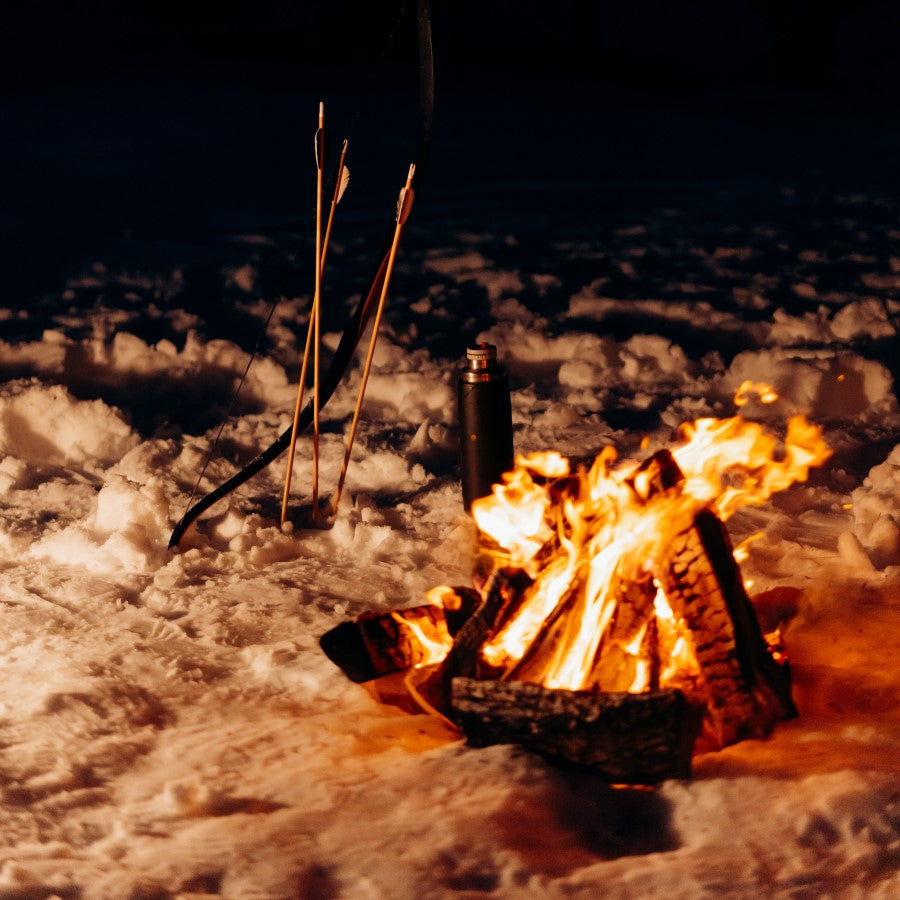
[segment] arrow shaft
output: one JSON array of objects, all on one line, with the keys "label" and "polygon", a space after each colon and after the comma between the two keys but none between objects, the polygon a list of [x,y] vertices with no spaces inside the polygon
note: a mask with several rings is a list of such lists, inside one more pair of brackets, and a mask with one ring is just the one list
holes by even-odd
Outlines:
[{"label": "arrow shaft", "polygon": [[373,327],[363,371],[361,383],[348,437],[347,445],[337,488],[332,504],[333,512],[337,513],[346,476],[368,379],[373,359],[390,281],[392,274],[403,226],[408,216],[413,199],[412,182],[415,172],[415,165],[411,165],[405,187],[401,190],[393,238],[388,256],[385,274],[380,294]]}]

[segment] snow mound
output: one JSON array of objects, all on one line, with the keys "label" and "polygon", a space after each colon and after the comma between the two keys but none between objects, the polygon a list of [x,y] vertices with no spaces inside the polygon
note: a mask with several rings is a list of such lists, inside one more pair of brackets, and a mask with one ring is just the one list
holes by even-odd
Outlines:
[{"label": "snow mound", "polygon": [[771,405],[772,415],[799,412],[818,422],[854,422],[860,424],[898,420],[898,408],[890,372],[883,364],[851,352],[836,352],[832,349],[812,350],[794,350],[775,348],[749,351],[738,354],[722,378],[721,389],[724,396],[733,391],[745,380],[768,383],[773,386],[779,395],[780,401]]},{"label": "snow mound", "polygon": [[897,332],[896,313],[892,314],[890,303],[874,298],[864,298],[847,303],[835,312],[822,304],[813,312],[809,311],[800,316],[792,316],[780,308],[773,313],[773,321],[764,325],[765,334],[761,336],[764,342],[786,346],[807,343],[824,343],[887,339],[895,337]]},{"label": "snow mound", "polygon": [[74,398],[65,387],[58,385],[43,386],[37,379],[10,382],[0,389],[0,452],[9,457],[25,460],[31,465],[82,467],[90,471],[106,469],[139,442],[122,413],[99,400],[81,401]]},{"label": "snow mound", "polygon": [[570,320],[589,319],[600,322],[619,316],[638,317],[658,321],[662,326],[666,323],[694,323],[702,320],[706,329],[723,333],[743,333],[749,328],[740,316],[728,311],[718,310],[708,302],[691,300],[677,301],[654,299],[621,299],[602,296],[596,291],[604,285],[602,281],[581,289],[570,301],[567,316]]},{"label": "snow mound", "polygon": [[40,539],[31,548],[31,556],[66,565],[81,566],[113,578],[151,571],[164,563],[168,531],[169,505],[164,495],[161,478],[151,478],[140,485],[120,475],[111,475],[97,495],[95,512],[87,521],[80,521]]},{"label": "snow mound", "polygon": [[900,565],[900,445],[896,445],[885,461],[871,470],[861,486],[855,489],[851,495],[855,533],[876,567],[883,568],[889,565]]}]

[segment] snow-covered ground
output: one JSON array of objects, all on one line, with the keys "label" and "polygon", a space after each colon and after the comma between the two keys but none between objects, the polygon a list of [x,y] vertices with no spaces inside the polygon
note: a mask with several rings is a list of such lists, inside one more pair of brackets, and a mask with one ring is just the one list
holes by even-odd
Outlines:
[{"label": "snow-covered ground", "polygon": [[[690,193],[618,215],[566,194],[566,215],[509,216],[499,228],[485,210],[468,222],[463,201],[442,219],[440,191],[429,197],[434,213],[412,218],[399,259],[340,514],[330,530],[278,530],[283,459],[212,510],[176,553],[166,549],[255,344],[262,343],[200,486],[206,492],[267,445],[289,423],[312,286],[310,237],[272,226],[220,234],[206,244],[127,241],[100,259],[86,258],[67,282],[23,308],[15,295],[0,303],[0,897],[426,898],[431,897],[893,897],[900,894],[900,792],[898,788],[900,633],[900,416],[896,387],[900,309],[900,226],[895,205],[879,196],[784,190],[754,196]],[[582,461],[612,442],[626,458],[670,443],[678,423],[704,415],[731,415],[733,391],[746,379],[774,383],[781,400],[746,411],[778,428],[793,411],[822,424],[834,456],[809,481],[728,522],[735,542],[762,530],[742,568],[770,617],[782,618],[800,715],[766,739],[696,758],[693,779],[644,790],[611,788],[589,774],[563,771],[514,747],[470,749],[438,719],[379,703],[372,688],[350,684],[319,650],[322,633],[362,611],[415,604],[432,585],[469,581],[475,534],[459,498],[454,381],[468,341],[493,340],[511,374],[517,451],[555,449]],[[326,282],[326,347],[333,348],[378,237],[362,215],[342,230],[339,214]],[[336,483],[360,375],[358,362],[323,413],[321,479],[326,496]],[[310,441],[300,438],[294,482],[297,521],[310,504]],[[260,338],[270,302],[284,293],[264,338]],[[532,204],[561,202],[550,188]]]}]

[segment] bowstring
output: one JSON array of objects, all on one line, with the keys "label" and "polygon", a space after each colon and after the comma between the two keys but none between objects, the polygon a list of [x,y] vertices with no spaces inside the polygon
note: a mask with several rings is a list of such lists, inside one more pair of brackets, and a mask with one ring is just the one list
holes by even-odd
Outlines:
[{"label": "bowstring", "polygon": [[267,329],[280,299],[280,297],[271,303],[267,316],[254,348],[249,357],[246,365],[236,388],[233,393],[220,426],[208,452],[193,489],[187,502],[185,514],[189,510],[198,491],[203,478],[224,430],[230,418],[237,401],[240,392],[249,372],[251,366],[259,350],[266,335]]},{"label": "bowstring", "polygon": [[[271,303],[257,340],[237,385],[231,397],[223,419],[205,457],[202,467],[186,504],[181,522],[190,510],[225,429],[229,422],[250,369],[263,344],[269,325],[283,295],[278,295]],[[397,34],[407,9],[407,4],[404,0],[391,28],[381,46],[378,57],[372,67],[370,76],[369,89],[376,83],[385,63],[388,53],[395,44]],[[360,102],[353,110],[348,129],[348,141],[355,131],[362,117],[363,106]],[[332,161],[327,180],[328,189],[332,189],[337,175],[338,161]],[[296,262],[296,254],[292,261]]]}]

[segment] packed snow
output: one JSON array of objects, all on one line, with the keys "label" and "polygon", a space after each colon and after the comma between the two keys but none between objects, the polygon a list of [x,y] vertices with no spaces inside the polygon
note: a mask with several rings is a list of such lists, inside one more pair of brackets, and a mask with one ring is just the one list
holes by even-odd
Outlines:
[{"label": "packed snow", "polygon": [[[900,704],[900,416],[896,386],[900,283],[896,210],[878,197],[826,195],[802,203],[788,191],[749,204],[647,206],[617,222],[584,208],[572,219],[495,230],[413,215],[398,261],[341,507],[330,527],[310,528],[311,440],[301,436],[295,467],[291,534],[278,528],[283,458],[211,510],[173,552],[166,545],[202,473],[200,495],[226,479],[289,425],[312,291],[310,237],[274,227],[227,235],[195,261],[187,244],[150,252],[139,240],[84,265],[63,284],[23,309],[9,296],[0,312],[0,622],[0,897],[426,898],[431,897],[894,897],[900,894]],[[641,790],[609,786],[590,773],[563,770],[514,746],[471,749],[441,719],[384,702],[386,690],[351,684],[318,648],[321,634],[362,612],[415,604],[434,585],[469,583],[475,550],[474,524],[463,511],[458,478],[455,382],[468,342],[490,339],[510,374],[517,452],[551,449],[585,462],[610,442],[628,459],[671,444],[681,421],[733,414],[732,394],[745,379],[774,384],[779,401],[743,409],[777,431],[797,411],[822,424],[834,455],[809,480],[728,522],[735,544],[758,532],[742,569],[765,622],[782,624],[800,718],[779,725],[771,737],[695,758],[693,779]],[[378,235],[342,236],[338,221],[325,284],[325,355],[333,351]],[[359,358],[322,415],[320,491],[334,491],[361,374]],[[284,294],[264,335],[269,303]],[[256,343],[261,346],[234,397]]]}]

